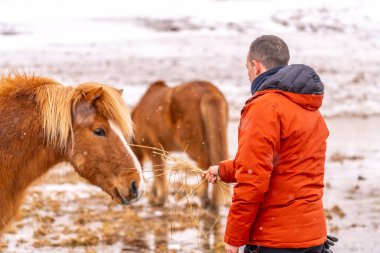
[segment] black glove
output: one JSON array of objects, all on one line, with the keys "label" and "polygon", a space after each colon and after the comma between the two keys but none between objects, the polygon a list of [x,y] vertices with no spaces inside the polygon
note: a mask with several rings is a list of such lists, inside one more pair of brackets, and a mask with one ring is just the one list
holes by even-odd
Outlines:
[{"label": "black glove", "polygon": [[330,247],[335,245],[336,242],[338,242],[338,238],[337,238],[333,236],[327,235],[327,239],[325,243],[324,244],[323,253],[333,253],[330,249]]}]

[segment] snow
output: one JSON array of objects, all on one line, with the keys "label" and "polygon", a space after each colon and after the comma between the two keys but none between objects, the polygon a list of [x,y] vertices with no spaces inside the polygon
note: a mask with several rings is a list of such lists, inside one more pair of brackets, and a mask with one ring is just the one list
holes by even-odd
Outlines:
[{"label": "snow", "polygon": [[380,82],[378,72],[380,60],[380,19],[376,12],[380,6],[379,1],[341,0],[332,2],[327,0],[307,1],[294,0],[290,3],[281,0],[263,1],[219,1],[215,0],[199,1],[172,0],[146,1],[99,0],[95,1],[40,1],[4,0],[0,2],[0,52],[1,58],[0,69],[3,74],[14,70],[51,76],[66,84],[94,80],[128,88],[128,104],[133,105],[144,92],[146,85],[157,79],[164,79],[172,84],[194,79],[205,79],[213,81],[225,92],[232,109],[231,118],[237,118],[244,99],[249,97],[249,84],[244,68],[246,51],[252,39],[260,34],[271,33],[277,34],[286,40],[291,50],[291,63],[303,63],[311,65],[319,72],[326,86],[326,93],[322,112],[329,117],[353,115],[358,116],[368,116],[380,113]]}]

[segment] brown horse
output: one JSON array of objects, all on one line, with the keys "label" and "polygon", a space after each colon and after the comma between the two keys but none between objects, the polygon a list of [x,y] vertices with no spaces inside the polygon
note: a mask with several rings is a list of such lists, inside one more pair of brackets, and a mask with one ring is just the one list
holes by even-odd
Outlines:
[{"label": "brown horse", "polygon": [[[168,87],[163,81],[157,81],[151,85],[132,112],[132,119],[136,127],[134,144],[163,148],[167,151],[186,151],[189,157],[197,162],[199,168],[206,169],[211,165],[215,165],[228,158],[227,142],[228,105],[222,93],[212,83],[200,81],[185,83],[173,88]],[[155,176],[153,186],[153,195],[149,202],[154,205],[162,205],[166,202],[168,190],[165,176],[158,176],[165,172],[156,169],[163,165],[161,158],[153,154],[151,150],[132,146],[134,152],[142,164],[144,157],[148,157],[153,164]],[[223,199],[223,193],[218,186],[214,186],[211,204],[208,195],[208,183],[203,183],[198,192],[203,208],[208,206],[215,210],[221,203]]]},{"label": "brown horse", "polygon": [[82,84],[75,88],[65,87],[50,79],[38,77],[30,77],[23,75],[15,75],[0,78],[0,227],[0,233],[14,216],[20,205],[25,190],[32,182],[58,163],[65,162],[72,164],[75,170],[92,184],[97,185],[120,204],[129,204],[137,201],[142,194],[144,182],[141,176],[141,167],[126,140],[132,137],[133,130],[130,114],[121,97],[121,92],[111,87],[94,83],[88,83]]}]

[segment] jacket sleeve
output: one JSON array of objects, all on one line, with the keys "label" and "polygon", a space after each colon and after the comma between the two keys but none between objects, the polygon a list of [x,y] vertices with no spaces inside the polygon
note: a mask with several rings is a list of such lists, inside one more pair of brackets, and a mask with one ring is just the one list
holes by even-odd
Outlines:
[{"label": "jacket sleeve", "polygon": [[235,174],[234,161],[235,160],[227,160],[219,163],[219,176],[221,180],[227,183],[232,183],[236,182]]},{"label": "jacket sleeve", "polygon": [[236,184],[233,191],[232,204],[229,211],[224,241],[229,244],[237,247],[247,244],[250,234],[251,229],[254,223],[260,204],[264,200],[264,196],[268,189],[273,167],[273,162],[275,155],[279,150],[280,138],[280,117],[277,104],[273,101],[261,101],[253,101],[246,110],[241,123],[238,144],[238,150],[234,161]]}]

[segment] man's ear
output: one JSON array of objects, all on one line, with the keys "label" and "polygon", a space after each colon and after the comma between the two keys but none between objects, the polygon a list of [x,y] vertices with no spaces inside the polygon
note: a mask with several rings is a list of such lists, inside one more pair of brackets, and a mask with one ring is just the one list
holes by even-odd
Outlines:
[{"label": "man's ear", "polygon": [[256,60],[252,60],[252,63],[254,67],[255,74],[256,76],[260,75],[263,71],[262,70],[262,66],[260,62]]}]

